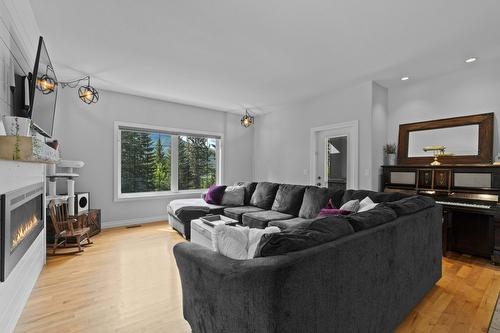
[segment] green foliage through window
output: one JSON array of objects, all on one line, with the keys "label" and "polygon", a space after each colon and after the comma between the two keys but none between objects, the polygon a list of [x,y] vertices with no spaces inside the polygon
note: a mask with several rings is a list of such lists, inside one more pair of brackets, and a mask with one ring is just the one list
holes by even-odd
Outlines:
[{"label": "green foliage through window", "polygon": [[[173,136],[165,133],[157,133],[146,131],[138,131],[121,129],[121,193],[132,193],[149,192],[170,191],[172,184],[171,174],[172,168],[177,166],[172,166],[172,140]],[[178,147],[174,147],[178,150],[178,190],[204,189],[216,183],[217,157],[217,139],[191,136],[178,136]]]}]

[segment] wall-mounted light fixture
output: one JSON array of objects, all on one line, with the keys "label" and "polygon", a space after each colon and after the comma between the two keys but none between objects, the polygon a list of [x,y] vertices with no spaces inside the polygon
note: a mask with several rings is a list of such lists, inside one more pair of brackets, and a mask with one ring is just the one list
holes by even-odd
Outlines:
[{"label": "wall-mounted light fixture", "polygon": [[81,85],[78,89],[78,96],[84,103],[88,104],[97,103],[99,99],[99,93],[95,88],[90,85],[90,76],[85,76],[85,77],[75,80],[67,82],[59,82],[62,88],[68,87],[71,88],[77,88],[81,81],[87,81],[87,85]]},{"label": "wall-mounted light fixture", "polygon": [[36,89],[43,93],[42,94],[46,95],[52,93],[56,89],[57,85],[57,83],[55,79],[48,74],[49,72],[53,73],[53,69],[48,65],[47,65],[45,73],[40,77],[36,79],[35,84]]},{"label": "wall-mounted light fixture", "polygon": [[254,116],[251,116],[248,111],[248,109],[245,110],[245,114],[241,119],[241,125],[246,128],[247,128],[253,124],[254,124]]}]

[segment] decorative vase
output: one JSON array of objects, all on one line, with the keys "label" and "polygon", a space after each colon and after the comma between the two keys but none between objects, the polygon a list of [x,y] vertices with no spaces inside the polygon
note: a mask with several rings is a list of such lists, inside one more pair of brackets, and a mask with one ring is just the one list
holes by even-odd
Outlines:
[{"label": "decorative vase", "polygon": [[3,116],[2,119],[6,135],[9,136],[24,136],[26,137],[31,136],[30,133],[31,123],[31,119],[22,117],[7,116]]},{"label": "decorative vase", "polygon": [[387,165],[392,165],[390,166],[396,165],[396,154],[388,154],[386,155],[387,159]]}]

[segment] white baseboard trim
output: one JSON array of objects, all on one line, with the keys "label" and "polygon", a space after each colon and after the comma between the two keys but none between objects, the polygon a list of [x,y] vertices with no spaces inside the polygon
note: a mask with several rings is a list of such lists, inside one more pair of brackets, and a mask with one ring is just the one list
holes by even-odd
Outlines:
[{"label": "white baseboard trim", "polygon": [[168,215],[160,215],[158,216],[147,217],[139,218],[129,219],[110,221],[103,221],[101,225],[102,229],[106,229],[113,228],[129,226],[133,225],[150,223],[155,222],[164,221],[168,221]]}]

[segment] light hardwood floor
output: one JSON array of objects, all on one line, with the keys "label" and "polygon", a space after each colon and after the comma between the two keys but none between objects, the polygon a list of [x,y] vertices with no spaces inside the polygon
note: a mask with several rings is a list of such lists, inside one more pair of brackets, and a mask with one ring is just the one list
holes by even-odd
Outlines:
[{"label": "light hardwood floor", "polygon": [[[172,249],[174,245],[184,240],[164,222],[146,224],[139,228],[106,230],[94,238],[94,245],[78,255],[49,257],[47,265],[44,269],[18,324],[15,332],[55,332],[59,333],[74,332],[190,332],[189,325],[182,319],[181,290],[180,283]],[[443,277],[399,327],[397,332],[486,332],[500,287],[500,269],[484,260],[457,255],[443,260]]]}]

